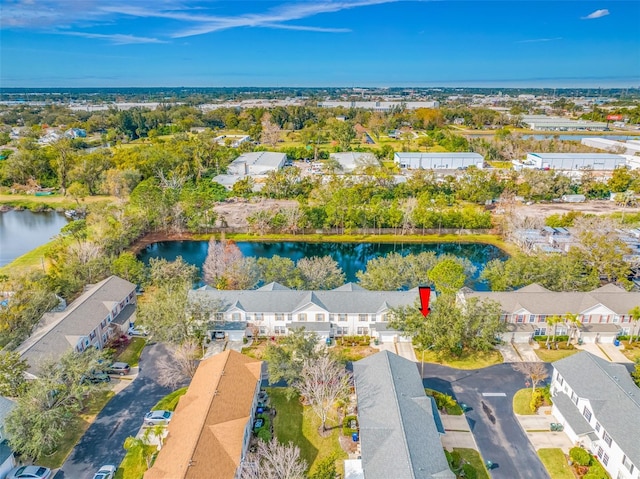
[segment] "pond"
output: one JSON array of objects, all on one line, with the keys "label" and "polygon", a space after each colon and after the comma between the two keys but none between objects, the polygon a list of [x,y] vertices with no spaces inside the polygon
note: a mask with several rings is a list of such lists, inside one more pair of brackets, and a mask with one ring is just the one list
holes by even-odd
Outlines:
[{"label": "pond", "polygon": [[62,213],[50,212],[35,213],[27,210],[20,211],[10,210],[5,212],[0,212],[0,267],[8,264],[18,257],[51,240],[68,222],[66,218]]},{"label": "pond", "polygon": [[[543,134],[522,134],[519,136],[523,139],[531,139],[540,140],[553,139],[563,141],[574,141],[579,142],[584,138],[600,138],[620,141],[635,140],[639,140],[640,136],[634,135],[618,135],[596,134],[576,134],[572,135],[568,134],[559,134],[545,133]],[[467,138],[476,138],[493,139],[493,135],[471,134],[467,134]]]},{"label": "pond", "polygon": [[[488,290],[488,284],[479,280],[479,276],[486,263],[493,259],[507,259],[508,255],[496,246],[477,243],[427,243],[423,244],[409,243],[321,243],[299,242],[237,242],[238,247],[245,256],[270,258],[276,255],[289,258],[294,261],[305,257],[322,256],[330,256],[337,261],[345,273],[346,281],[357,281],[356,272],[366,270],[366,263],[371,259],[395,252],[402,254],[417,253],[425,251],[433,251],[439,254],[449,253],[459,257],[469,259],[477,268],[477,272],[467,285],[477,290]],[[207,255],[208,241],[170,241],[155,243],[144,249],[138,257],[147,264],[149,259],[160,257],[171,261],[180,256],[189,263],[201,267]]]}]

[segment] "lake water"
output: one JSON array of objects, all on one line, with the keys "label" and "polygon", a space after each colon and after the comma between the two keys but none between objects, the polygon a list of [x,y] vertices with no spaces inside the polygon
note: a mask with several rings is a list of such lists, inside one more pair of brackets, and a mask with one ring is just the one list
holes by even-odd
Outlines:
[{"label": "lake water", "polygon": [[[432,243],[428,244],[386,243],[320,243],[298,242],[237,242],[238,247],[245,256],[270,258],[276,255],[289,258],[296,261],[304,257],[321,256],[330,256],[337,261],[345,273],[346,281],[357,281],[356,272],[365,270],[367,261],[394,252],[404,254],[434,251],[438,254],[448,253],[470,260],[477,268],[477,272],[467,285],[477,290],[487,290],[489,285],[477,279],[485,264],[492,259],[505,259],[509,256],[497,247],[478,243]],[[207,255],[208,241],[171,241],[152,244],[142,251],[139,257],[146,263],[152,258],[160,257],[171,261],[180,256],[189,263],[201,267]]]},{"label": "lake water", "polygon": [[[575,141],[579,142],[584,138],[600,138],[621,141],[640,139],[640,136],[609,135],[593,135],[584,134],[586,135],[548,134],[523,134],[520,138],[527,139],[532,138],[536,140],[555,139],[565,141]],[[493,138],[493,135],[470,134],[471,135],[465,135],[470,138],[482,138],[489,139]]]},{"label": "lake water", "polygon": [[21,211],[11,210],[6,212],[0,212],[0,266],[4,266],[18,257],[47,242],[59,233],[60,229],[68,223],[66,218],[62,213],[50,212],[34,213],[27,210]]}]

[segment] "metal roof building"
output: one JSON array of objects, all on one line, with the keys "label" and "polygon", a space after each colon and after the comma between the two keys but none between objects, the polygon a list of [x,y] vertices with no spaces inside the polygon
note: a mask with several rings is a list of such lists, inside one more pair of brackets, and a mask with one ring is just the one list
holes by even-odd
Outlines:
[{"label": "metal roof building", "polygon": [[229,175],[264,175],[271,171],[278,170],[284,166],[286,159],[286,154],[277,152],[273,152],[261,151],[242,154],[232,162],[229,165],[227,169]]},{"label": "metal roof building", "polygon": [[402,168],[407,169],[465,169],[471,166],[482,168],[484,163],[484,157],[478,153],[470,152],[452,152],[432,153],[410,152],[396,152],[394,155],[394,162]]},{"label": "metal roof building", "polygon": [[364,479],[453,479],[457,476],[450,470],[436,425],[436,411],[430,398],[426,396],[418,370],[415,363],[385,350],[353,363],[356,390],[362,461]]},{"label": "metal roof building", "polygon": [[607,123],[582,120],[575,120],[558,117],[549,117],[545,115],[524,115],[521,122],[529,128],[533,130],[548,131],[605,131],[609,129]]},{"label": "metal roof building", "polygon": [[609,171],[627,165],[624,156],[606,153],[540,153],[528,152],[525,163],[534,168],[543,169],[562,170],[567,171],[588,169],[602,171]]}]

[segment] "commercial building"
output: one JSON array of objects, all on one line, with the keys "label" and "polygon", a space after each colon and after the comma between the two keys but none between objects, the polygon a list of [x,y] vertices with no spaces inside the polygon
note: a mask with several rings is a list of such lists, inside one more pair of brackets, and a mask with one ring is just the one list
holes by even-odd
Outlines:
[{"label": "commercial building", "polygon": [[394,153],[394,162],[404,169],[448,169],[452,170],[461,169],[465,169],[472,166],[479,168],[483,168],[484,164],[484,157],[480,154],[471,152],[453,153],[446,152],[442,153],[401,152]]},{"label": "commercial building", "polygon": [[440,105],[438,101],[409,101],[405,102],[399,101],[323,101],[318,103],[318,106],[324,108],[335,108],[340,107],[348,109],[355,108],[364,109],[383,112],[387,112],[395,108],[402,108],[410,110],[413,110],[421,108],[430,108],[432,109],[439,108]]},{"label": "commercial building", "polygon": [[43,361],[57,360],[70,350],[81,352],[91,347],[102,349],[111,337],[126,333],[135,320],[136,302],[136,285],[116,276],[112,276],[91,287],[77,299],[71,303],[65,311],[51,315],[17,350],[23,360],[28,361],[30,373],[36,376]]},{"label": "commercial building", "polygon": [[551,117],[544,115],[526,115],[522,117],[521,122],[524,126],[530,129],[540,131],[605,131],[609,129],[607,123],[584,120],[575,120],[558,117]]},{"label": "commercial building", "polygon": [[567,171],[585,170],[604,171],[611,171],[626,165],[626,159],[620,155],[605,153],[542,153],[528,152],[525,162],[519,162],[514,159],[514,165],[526,168]]},{"label": "commercial building", "polygon": [[231,350],[201,360],[186,393],[180,400],[169,425],[165,443],[159,452],[154,464],[144,475],[144,479],[198,479],[202,478],[233,479],[238,478],[243,467],[251,467],[244,461],[249,446],[260,387],[262,362]]},{"label": "commercial building", "polygon": [[609,362],[587,352],[581,352],[553,363],[554,369],[551,384],[551,389],[553,404],[552,413],[563,426],[566,434],[575,444],[583,447],[596,456],[612,478],[621,479],[637,479],[640,475],[640,390],[634,383],[624,365]]},{"label": "commercial building", "polygon": [[640,144],[633,141],[625,142],[596,137],[592,138],[582,138],[581,143],[586,146],[616,153],[625,153],[631,155],[640,154]]},{"label": "commercial building", "polygon": [[218,175],[211,180],[222,185],[227,189],[231,190],[234,184],[243,179],[250,177],[256,180],[264,179],[269,172],[283,168],[287,159],[286,154],[277,152],[253,152],[243,154],[231,162],[227,168],[227,174]]},{"label": "commercial building", "polygon": [[288,334],[291,330],[299,328],[315,332],[323,338],[357,335],[369,335],[383,341],[407,341],[411,340],[388,328],[388,313],[392,308],[413,305],[418,296],[417,290],[405,291],[368,291],[355,284],[350,283],[329,291],[310,291],[292,290],[277,283],[271,283],[258,289],[237,291],[217,290],[207,286],[189,292],[189,301],[212,305],[211,331],[223,331],[231,339],[241,340],[247,328],[253,327],[257,329],[258,334],[272,336]]},{"label": "commercial building", "polygon": [[372,153],[358,152],[341,152],[339,153],[331,153],[330,158],[336,161],[340,166],[338,173],[353,173],[356,169],[370,166],[380,166],[380,163]]},{"label": "commercial building", "polygon": [[559,335],[572,334],[575,338],[588,343],[604,342],[612,343],[618,335],[630,333],[633,325],[629,311],[640,303],[640,292],[630,292],[612,284],[608,284],[589,292],[553,292],[537,284],[532,284],[514,291],[478,292],[465,288],[458,292],[458,298],[463,305],[470,298],[478,298],[482,300],[493,300],[500,304],[502,312],[501,319],[507,323],[508,329],[503,335],[504,341],[527,342],[534,336],[553,335],[554,327],[547,324],[547,318],[556,315],[566,319],[566,314],[575,314],[580,324],[573,332],[568,321],[555,325],[555,333]]},{"label": "commercial building", "polygon": [[[455,479],[456,475],[450,470],[442,445],[437,425],[440,421],[437,408],[431,398],[426,396],[420,375],[415,363],[388,351],[383,351],[353,363],[358,416],[359,438],[361,446],[361,467],[363,479]],[[351,462],[351,477],[355,476],[353,469],[355,465]]]}]

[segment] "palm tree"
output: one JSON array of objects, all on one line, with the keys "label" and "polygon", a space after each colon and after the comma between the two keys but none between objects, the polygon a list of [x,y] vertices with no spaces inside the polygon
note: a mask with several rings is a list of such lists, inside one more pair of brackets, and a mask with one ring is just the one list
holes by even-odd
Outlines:
[{"label": "palm tree", "polygon": [[[551,342],[555,342],[555,338],[557,330],[557,326],[558,324],[563,322],[563,320],[561,316],[557,315],[554,315],[547,318],[546,319],[546,323],[551,327],[553,327],[553,330]],[[549,340],[547,335],[547,345],[549,345]]]},{"label": "palm tree", "polygon": [[567,343],[568,347],[573,336],[573,332],[578,329],[581,323],[577,314],[569,313],[564,314],[564,321],[567,326],[569,330],[569,337]]},{"label": "palm tree", "polygon": [[632,327],[630,332],[629,341],[630,345],[633,341],[634,334],[636,330],[637,324],[640,319],[640,306],[635,306],[635,307],[631,309],[628,313],[630,315],[630,319],[632,322]]}]

